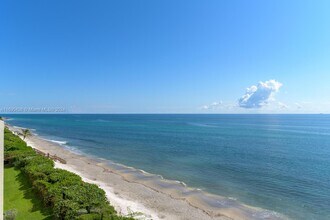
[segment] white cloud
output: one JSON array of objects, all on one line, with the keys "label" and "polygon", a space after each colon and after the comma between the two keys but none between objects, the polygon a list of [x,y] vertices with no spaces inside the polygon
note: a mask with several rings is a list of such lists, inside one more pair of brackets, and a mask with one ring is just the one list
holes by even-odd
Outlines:
[{"label": "white cloud", "polygon": [[268,80],[270,81],[260,82],[256,85],[250,86],[252,87],[247,88],[246,93],[239,99],[238,103],[240,107],[245,108],[260,108],[269,104],[269,102],[274,100],[274,96],[279,90],[282,85],[283,84],[275,80]]},{"label": "white cloud", "polygon": [[289,109],[289,106],[284,103],[280,102],[278,102],[278,105],[280,109]]},{"label": "white cloud", "polygon": [[222,105],[222,101],[218,101],[220,102],[214,102],[209,105],[206,105],[202,106],[202,109],[207,110],[212,109],[216,109]]}]

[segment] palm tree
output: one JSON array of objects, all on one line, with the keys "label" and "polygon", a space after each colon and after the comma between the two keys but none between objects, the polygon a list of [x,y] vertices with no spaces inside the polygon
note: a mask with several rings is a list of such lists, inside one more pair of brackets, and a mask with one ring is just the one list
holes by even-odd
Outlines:
[{"label": "palm tree", "polygon": [[29,129],[22,129],[23,134],[22,132],[23,138],[24,141],[25,139],[25,138],[31,135],[31,133]]}]

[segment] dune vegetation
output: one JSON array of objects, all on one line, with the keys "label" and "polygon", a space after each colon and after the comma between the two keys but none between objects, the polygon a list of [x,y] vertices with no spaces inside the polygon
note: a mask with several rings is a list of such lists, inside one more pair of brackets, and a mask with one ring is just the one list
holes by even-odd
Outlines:
[{"label": "dune vegetation", "polygon": [[54,161],[37,153],[22,140],[6,128],[5,131],[5,147],[4,151],[6,168],[5,182],[21,181],[14,184],[25,184],[24,187],[14,188],[21,191],[16,193],[21,194],[25,190],[31,189],[29,196],[30,198],[24,206],[19,201],[27,198],[22,198],[18,199],[17,203],[12,203],[13,201],[10,197],[4,196],[5,209],[17,209],[17,217],[29,211],[33,213],[33,209],[26,208],[29,202],[33,203],[36,213],[40,213],[32,219],[43,219],[47,218],[60,219],[65,219],[114,220],[131,219],[133,218],[119,216],[107,200],[104,190],[100,189],[97,185],[84,182],[81,177],[71,172],[65,170],[54,168]]}]

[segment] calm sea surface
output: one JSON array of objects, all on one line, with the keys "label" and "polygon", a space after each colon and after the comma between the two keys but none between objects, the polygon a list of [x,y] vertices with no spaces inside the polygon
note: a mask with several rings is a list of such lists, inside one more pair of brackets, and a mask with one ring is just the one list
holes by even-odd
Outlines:
[{"label": "calm sea surface", "polygon": [[150,173],[159,174],[168,179],[183,181],[189,186],[198,188],[211,193],[235,198],[243,203],[275,211],[286,215],[293,219],[330,219],[330,115],[6,115],[12,119],[6,122],[16,126],[32,128],[40,136],[49,140],[58,141],[72,150],[107,159],[126,165],[145,170]]}]

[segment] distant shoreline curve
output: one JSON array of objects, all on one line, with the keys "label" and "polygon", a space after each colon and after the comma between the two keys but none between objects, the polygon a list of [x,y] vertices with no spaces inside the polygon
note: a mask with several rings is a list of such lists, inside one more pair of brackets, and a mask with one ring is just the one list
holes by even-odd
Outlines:
[{"label": "distant shoreline curve", "polygon": [[[57,168],[62,168],[80,175],[87,182],[95,183],[105,190],[108,198],[110,202],[120,214],[127,215],[131,213],[142,213],[146,219],[181,219],[185,218],[208,219],[288,219],[288,218],[276,212],[246,205],[239,202],[233,199],[207,193],[199,189],[187,187],[186,184],[176,180],[169,180],[161,178],[159,175],[151,174],[145,171],[113,162],[109,160],[99,158],[89,155],[84,155],[71,151],[58,142],[45,139],[33,134],[25,140],[28,145],[45,153],[50,153],[66,160],[67,164],[55,162]],[[6,123],[9,129],[17,132],[20,128],[12,126]],[[173,205],[168,205],[171,203],[177,203]]]}]

